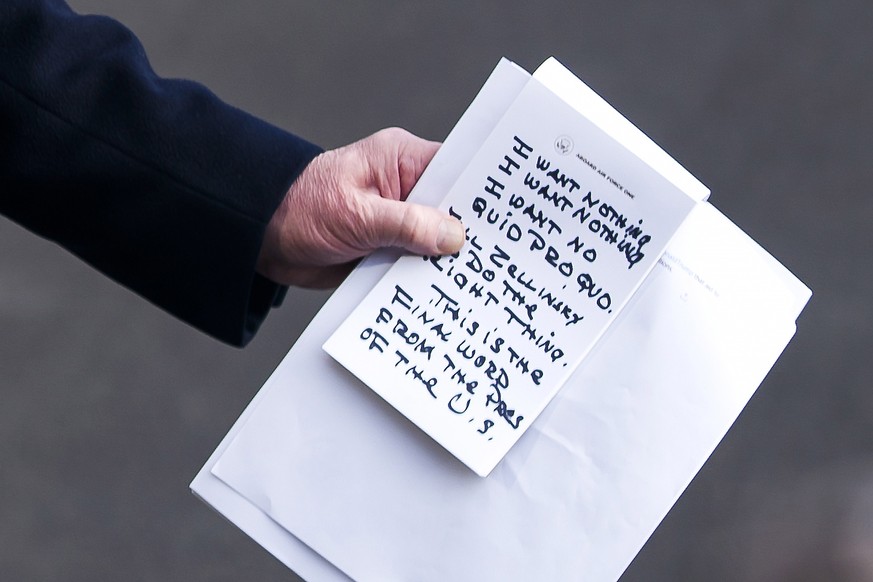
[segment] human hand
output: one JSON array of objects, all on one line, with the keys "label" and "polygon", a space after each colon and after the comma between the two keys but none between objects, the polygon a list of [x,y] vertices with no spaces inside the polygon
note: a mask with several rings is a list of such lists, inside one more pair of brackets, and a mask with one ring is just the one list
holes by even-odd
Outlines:
[{"label": "human hand", "polygon": [[381,247],[399,247],[417,254],[438,255],[455,253],[463,246],[465,234],[461,222],[433,208],[405,202],[407,196],[438,149],[440,144],[421,139],[401,129],[393,128],[383,130],[353,144],[323,153],[314,159],[291,186],[268,226],[258,260],[258,272],[277,283],[309,287],[327,287],[336,285],[348,274],[356,260]]}]

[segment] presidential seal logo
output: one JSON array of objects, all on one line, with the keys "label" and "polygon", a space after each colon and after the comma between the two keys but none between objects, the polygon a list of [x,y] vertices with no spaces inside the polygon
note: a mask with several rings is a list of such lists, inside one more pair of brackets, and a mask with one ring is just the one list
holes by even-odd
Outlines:
[{"label": "presidential seal logo", "polygon": [[567,155],[573,150],[574,144],[573,140],[569,136],[563,135],[555,139],[554,145],[556,152],[561,155]]}]

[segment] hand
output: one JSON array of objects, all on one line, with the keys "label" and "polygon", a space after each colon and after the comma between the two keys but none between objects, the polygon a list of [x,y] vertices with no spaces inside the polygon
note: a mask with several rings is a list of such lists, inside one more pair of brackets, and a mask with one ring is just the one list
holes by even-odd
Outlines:
[{"label": "hand", "polygon": [[310,287],[327,287],[336,285],[348,274],[356,260],[381,247],[399,247],[418,254],[437,255],[456,253],[464,243],[464,228],[458,220],[430,207],[405,202],[406,197],[441,144],[421,139],[401,129],[384,129],[350,145],[323,153],[314,159],[291,186],[268,226],[258,260],[258,272],[277,283]]}]

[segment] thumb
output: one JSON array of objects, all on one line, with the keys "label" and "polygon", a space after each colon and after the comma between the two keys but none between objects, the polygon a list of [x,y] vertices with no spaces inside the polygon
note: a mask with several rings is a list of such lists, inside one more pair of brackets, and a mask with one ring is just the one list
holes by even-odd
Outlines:
[{"label": "thumb", "polygon": [[419,255],[443,255],[456,253],[461,249],[465,241],[465,231],[461,222],[455,218],[447,215],[432,207],[411,203],[379,198],[373,199],[375,207],[372,217],[374,224],[370,224],[370,232],[382,239],[371,241],[374,248],[390,246],[400,247]]}]

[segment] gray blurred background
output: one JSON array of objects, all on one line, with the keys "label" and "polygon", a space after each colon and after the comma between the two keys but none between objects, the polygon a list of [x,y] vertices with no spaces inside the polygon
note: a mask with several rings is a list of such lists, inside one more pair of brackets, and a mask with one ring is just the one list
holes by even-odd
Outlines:
[{"label": "gray blurred background", "polygon": [[[873,164],[873,4],[868,0],[817,2],[763,0],[726,2],[516,1],[419,3],[255,0],[74,0],[76,10],[110,14],[138,33],[160,74],[200,80],[226,100],[330,149],[396,124],[429,138],[442,140],[502,55],[531,70],[553,53],[711,188],[713,202],[815,290],[793,341],[716,452],[622,578],[623,582],[705,580],[768,581],[873,580],[873,268],[871,239]],[[296,580],[292,573],[189,493],[187,484],[325,299],[324,293],[293,291],[247,350],[231,349],[195,332],[56,248],[0,218],[0,580]]]}]

